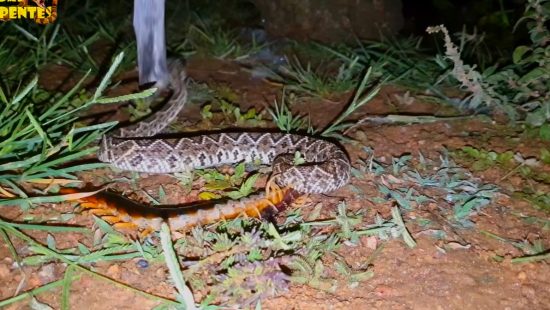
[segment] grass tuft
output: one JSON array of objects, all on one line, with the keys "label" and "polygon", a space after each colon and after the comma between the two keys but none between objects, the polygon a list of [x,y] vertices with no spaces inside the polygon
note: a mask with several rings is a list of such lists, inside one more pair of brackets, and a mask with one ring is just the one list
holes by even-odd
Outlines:
[{"label": "grass tuft", "polygon": [[328,99],[335,95],[345,93],[351,90],[356,86],[358,77],[364,68],[359,62],[359,57],[353,59],[348,63],[344,63],[339,66],[336,72],[330,72],[329,68],[323,69],[322,65],[316,68],[312,68],[310,62],[305,66],[301,63],[299,59],[295,57],[288,65],[280,68],[278,74],[281,81],[286,84],[289,90],[326,99]]},{"label": "grass tuft", "polygon": [[528,0],[523,17],[517,22],[516,27],[525,22],[532,44],[517,46],[513,52],[510,64],[499,69],[496,65],[480,72],[474,67],[464,64],[461,58],[461,50],[453,43],[447,30],[444,26],[429,27],[427,31],[431,33],[441,32],[444,36],[445,46],[445,58],[451,61],[453,65],[450,73],[460,84],[462,89],[469,94],[461,103],[470,108],[477,108],[481,106],[492,108],[497,108],[505,112],[512,122],[522,118],[531,126],[540,128],[540,136],[544,139],[549,136],[550,128],[550,61],[548,55],[548,49],[550,42],[550,32],[547,22],[550,18],[549,0]]},{"label": "grass tuft", "polygon": [[[57,202],[63,200],[61,196],[30,197],[27,193],[28,184],[37,180],[62,178],[77,181],[74,173],[106,166],[102,163],[94,163],[81,160],[96,153],[98,147],[89,147],[107,131],[114,126],[116,122],[93,125],[78,125],[79,112],[98,104],[120,102],[129,99],[135,99],[150,95],[151,91],[133,95],[110,98],[104,97],[103,94],[114,72],[123,59],[122,52],[115,59],[107,74],[101,81],[93,96],[82,102],[78,92],[83,81],[87,78],[87,74],[64,96],[52,96],[37,87],[37,76],[11,97],[3,97],[3,109],[0,114],[0,187],[3,194],[0,200],[0,206],[17,204],[23,207],[28,207],[34,203]],[[0,87],[0,94],[11,93],[11,91],[4,91]]]}]

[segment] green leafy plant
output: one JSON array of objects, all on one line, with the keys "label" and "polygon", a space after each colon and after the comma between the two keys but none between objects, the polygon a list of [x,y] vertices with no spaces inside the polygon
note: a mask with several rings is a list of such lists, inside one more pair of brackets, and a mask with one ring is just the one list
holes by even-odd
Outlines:
[{"label": "green leafy plant", "polygon": [[[352,99],[345,110],[341,113],[327,126],[320,133],[321,136],[341,139],[345,140],[346,131],[355,124],[346,121],[353,113],[373,99],[378,93],[383,82],[376,82],[371,79],[372,68],[369,68],[364,75],[358,86]],[[283,96],[279,105],[276,100],[273,108],[269,110],[273,120],[281,130],[287,132],[306,129],[306,119],[301,116],[297,116],[293,115],[289,107],[286,105],[285,92],[283,92]],[[309,124],[307,126],[307,133],[314,134],[318,131]]]},{"label": "green leafy plant", "polygon": [[[75,124],[79,117],[77,113],[96,104],[105,104],[147,97],[152,94],[152,89],[138,94],[109,98],[102,95],[108,84],[111,77],[123,58],[123,54],[119,54],[93,95],[82,104],[76,94],[87,75],[70,91],[66,95],[50,97],[45,93],[37,89],[37,78],[35,78],[16,94],[9,99],[5,96],[5,92],[0,87],[0,100],[4,105],[0,115],[0,169],[3,173],[0,179],[0,187],[3,191],[4,199],[0,199],[0,205],[11,205],[18,204],[25,207],[33,203],[61,201],[64,197],[31,197],[21,188],[21,183],[35,183],[41,180],[49,180],[55,184],[57,178],[77,180],[73,173],[80,171],[103,167],[103,163],[82,163],[66,165],[96,152],[97,148],[88,146],[93,142],[100,138],[103,133],[113,127],[115,122],[95,125],[79,126]],[[72,105],[76,96],[79,106]]]},{"label": "green leafy plant", "polygon": [[351,128],[354,124],[344,121],[355,111],[372,100],[378,93],[380,91],[381,85],[384,81],[372,84],[373,82],[371,77],[372,71],[372,67],[367,70],[355,92],[353,98],[345,110],[332,121],[330,125],[325,128],[321,133],[322,136],[329,137],[334,137],[343,139],[347,129]]},{"label": "green leafy plant", "polygon": [[389,83],[400,85],[412,90],[423,92],[427,89],[433,91],[435,90],[436,79],[446,68],[440,68],[433,62],[421,48],[422,38],[409,37],[403,39],[383,38],[378,42],[367,41],[365,42],[358,42],[358,47],[353,48],[346,46],[335,47],[321,46],[346,63],[350,65],[357,63],[364,67],[372,67],[372,79],[383,79]]},{"label": "green leafy plant", "polygon": [[516,195],[525,200],[528,201],[534,205],[534,207],[543,210],[547,212],[550,212],[550,194],[537,192],[539,193],[516,193]]},{"label": "green leafy plant", "polygon": [[[392,182],[385,181],[377,186],[383,197],[372,198],[374,202],[381,203],[390,200],[404,212],[412,211],[419,206],[427,203],[437,201],[438,198],[449,204],[444,212],[451,222],[458,227],[471,227],[475,224],[469,219],[476,212],[490,203],[495,194],[499,190],[495,185],[478,183],[466,169],[456,166],[453,161],[448,158],[448,154],[444,153],[438,163],[420,156],[418,165],[413,166],[411,162],[412,157],[406,154],[397,158],[392,158],[391,165],[380,165],[376,170],[376,176],[382,178],[386,175],[390,179],[397,180]],[[423,193],[426,188],[437,188],[444,196],[437,197],[432,194],[428,195]],[[369,171],[365,167],[360,170]],[[395,214],[394,219],[399,215]]]},{"label": "green leafy plant", "polygon": [[515,154],[511,151],[502,152],[488,151],[483,149],[479,149],[469,146],[467,146],[452,152],[453,157],[462,160],[471,165],[471,168],[477,171],[483,171],[493,167],[503,168],[509,170],[501,179],[501,181],[514,174],[517,173],[526,178],[532,179],[538,182],[546,183],[550,183],[550,175],[538,167],[542,164],[546,158],[547,154],[544,149],[541,151],[540,160],[535,157],[524,158],[519,152]]},{"label": "green leafy plant", "polygon": [[[204,120],[211,122],[220,118],[215,116],[221,111],[223,118],[220,122],[230,124],[230,126],[250,126],[252,127],[263,126],[265,122],[262,118],[262,113],[253,108],[243,111],[238,104],[235,104],[224,98],[220,97],[216,97],[213,102],[203,106],[201,110],[201,115]],[[217,107],[220,109],[215,111],[213,107]]]},{"label": "green leafy plant", "polygon": [[18,85],[24,78],[28,78],[28,74],[38,67],[35,66],[42,64],[43,60],[40,55],[44,53],[49,55],[48,50],[50,34],[52,26],[46,27],[42,29],[42,33],[39,39],[31,47],[24,44],[26,39],[22,38],[21,27],[16,27],[14,23],[2,23],[0,26],[0,31],[3,35],[0,39],[0,66],[2,69],[2,73],[0,76],[0,84],[3,88],[4,95],[11,96],[17,89]]},{"label": "green leafy plant", "polygon": [[336,74],[322,72],[321,68],[313,69],[309,63],[304,67],[298,59],[294,58],[288,66],[279,68],[279,77],[282,82],[286,84],[286,87],[290,90],[327,99],[337,94],[344,93],[351,90],[356,86],[358,77],[364,67],[359,62],[359,58],[355,57],[352,61],[341,64]]},{"label": "green leafy plant", "polygon": [[550,33],[547,26],[547,21],[550,16],[550,2],[546,0],[528,0],[526,6],[524,16],[518,21],[517,26],[525,22],[531,41],[531,46],[524,45],[516,47],[512,55],[511,64],[500,69],[495,66],[489,68],[482,73],[476,70],[474,66],[466,65],[461,59],[460,50],[453,44],[445,26],[440,26],[427,28],[429,33],[442,32],[444,36],[446,51],[446,56],[453,64],[451,75],[461,84],[461,88],[470,94],[463,101],[464,105],[471,108],[482,106],[493,108],[499,108],[507,113],[508,117],[512,120],[517,120],[520,116],[518,112],[524,113],[526,122],[531,126],[538,127],[542,138],[547,138],[550,126],[549,122],[550,118],[550,63],[548,55],[550,48]]},{"label": "green leafy plant", "polygon": [[228,175],[221,173],[215,169],[198,170],[197,174],[205,180],[204,190],[198,195],[202,199],[217,199],[223,196],[227,196],[233,199],[239,199],[250,195],[253,191],[253,187],[260,174],[247,175],[245,169],[245,163],[241,163],[236,166],[233,175]]},{"label": "green leafy plant", "polygon": [[256,124],[262,121],[261,115],[257,112],[255,108],[251,108],[247,110],[247,111],[243,113],[238,105],[235,105],[224,99],[218,97],[217,101],[220,105],[221,110],[227,121],[233,122],[233,121],[237,123],[237,125],[242,125],[251,123],[252,124]]},{"label": "green leafy plant", "polygon": [[471,168],[477,171],[482,171],[496,165],[501,165],[505,167],[511,167],[514,163],[514,154],[512,151],[508,151],[500,153],[493,151],[488,151],[481,149],[475,148],[470,146],[466,146],[452,153],[455,156],[459,158],[471,158],[476,160],[472,164]]},{"label": "green leafy plant", "polygon": [[260,44],[254,41],[247,43],[240,42],[237,32],[217,26],[207,25],[200,23],[197,25],[191,25],[188,30],[186,40],[181,44],[173,48],[177,51],[183,54],[189,55],[191,49],[200,54],[212,56],[221,59],[242,60],[247,58],[258,52],[264,48],[266,44]]},{"label": "green leafy plant", "polygon": [[[526,256],[516,257],[511,260],[512,263],[525,263],[546,260],[550,259],[550,249],[546,249],[544,245],[543,240],[538,239],[532,242],[532,243],[527,240],[518,241],[505,238],[499,236],[493,233],[483,230],[482,229],[481,233],[486,236],[490,237],[497,240],[501,242],[510,244],[523,252]],[[496,258],[499,260],[502,260],[501,256]]]},{"label": "green leafy plant", "polygon": [[[73,282],[79,279],[83,273],[97,280],[132,291],[145,297],[171,306],[178,305],[174,301],[153,295],[139,290],[113,280],[89,269],[82,265],[94,262],[121,259],[128,259],[141,256],[140,246],[136,243],[133,245],[126,240],[126,244],[114,244],[106,248],[92,251],[80,243],[78,247],[61,251],[56,248],[54,239],[50,234],[47,240],[47,246],[42,245],[33,238],[20,231],[21,229],[46,231],[54,233],[85,233],[88,229],[76,227],[11,223],[0,219],[0,236],[9,247],[14,260],[18,262],[18,268],[23,268],[24,266],[51,261],[61,262],[67,265],[62,278],[19,295],[0,301],[0,308],[58,287],[62,287],[61,302],[61,309],[69,309],[70,288]],[[33,254],[22,259],[17,252],[12,242],[12,238],[16,238],[26,243]],[[114,236],[118,242],[126,239],[112,231],[104,236]],[[104,223],[107,227],[107,231],[112,229],[108,224]]]},{"label": "green leafy plant", "polygon": [[[269,108],[268,110],[273,120],[279,129],[284,132],[290,132],[294,131],[307,130],[308,134],[313,134],[317,131],[310,125],[310,119],[304,116],[300,116],[294,115],[290,109],[287,104],[287,100],[286,90],[283,90],[282,96],[280,102],[280,103],[276,100],[273,105],[273,108]],[[290,97],[291,103],[295,97],[291,92]]]},{"label": "green leafy plant", "polygon": [[507,105],[507,99],[502,93],[501,95],[492,83],[487,79],[485,75],[476,70],[476,67],[465,64],[461,57],[461,52],[458,47],[454,44],[448,31],[442,24],[441,26],[428,27],[427,32],[432,34],[440,32],[443,33],[445,44],[445,56],[436,58],[441,67],[446,68],[445,60],[449,60],[453,66],[445,76],[451,76],[460,83],[460,89],[467,92],[467,96],[461,100],[460,107],[473,109],[477,109],[484,105],[492,108],[500,108],[506,111],[513,120],[517,117],[514,109]]}]

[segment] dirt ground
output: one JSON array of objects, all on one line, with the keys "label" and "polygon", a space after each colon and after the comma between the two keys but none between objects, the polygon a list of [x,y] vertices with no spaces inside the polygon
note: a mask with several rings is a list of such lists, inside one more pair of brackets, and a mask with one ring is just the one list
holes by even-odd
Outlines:
[{"label": "dirt ground", "polygon": [[[474,174],[482,183],[496,184],[500,189],[489,205],[469,217],[474,224],[472,228],[456,228],[443,215],[449,206],[440,200],[420,205],[403,215],[408,228],[418,245],[411,250],[400,238],[384,241],[362,236],[358,245],[346,244],[337,251],[349,266],[362,266],[368,259],[375,276],[352,287],[343,283],[333,292],[316,289],[306,285],[291,285],[288,291],[262,301],[262,309],[550,309],[550,261],[512,263],[512,258],[526,255],[517,248],[481,232],[488,232],[510,240],[542,240],[545,249],[550,248],[550,230],[548,226],[525,218],[537,218],[548,223],[548,211],[538,210],[529,202],[513,197],[512,192],[528,185],[548,193],[548,185],[533,183],[498,166]],[[523,157],[537,156],[543,147],[550,148],[550,144],[527,138],[500,124],[473,117],[465,120],[417,124],[359,124],[348,133],[359,143],[343,143],[354,163],[367,157],[363,146],[373,148],[375,158],[390,164],[392,158],[409,153],[416,157],[420,151],[428,159],[437,160],[444,149],[455,150],[467,145],[502,152],[508,150],[521,153]],[[263,109],[273,102],[280,90],[278,86],[252,79],[247,71],[235,65],[218,61],[195,59],[188,64],[188,75],[196,81],[226,85],[237,92],[242,111],[252,107]],[[137,293],[82,274],[71,286],[70,309],[151,309],[158,303]],[[390,200],[380,203],[368,198],[379,196],[379,178],[367,173],[362,179],[353,177],[350,185],[329,195],[312,196],[313,202],[323,202],[323,215],[336,210],[339,201],[346,200],[349,210],[366,210],[365,222],[372,223],[375,213],[387,217],[393,204]],[[137,258],[121,262],[102,262],[89,267],[107,277],[152,294],[173,298],[173,286],[166,282],[167,270],[163,263],[152,263],[148,268],[139,268]],[[65,267],[62,263],[48,263],[35,267],[25,266],[22,273],[17,269],[6,243],[2,242],[0,249],[0,300],[12,297],[22,283],[19,292],[26,291],[59,279]],[[406,114],[432,114],[445,115],[447,109],[432,103],[414,102],[407,105],[400,104],[396,97],[405,92],[387,86],[375,99],[353,115],[358,121],[367,115]],[[327,124],[344,106],[349,94],[334,103],[315,99],[298,101],[293,108],[310,116],[314,125]],[[148,175],[140,179],[138,186],[144,189],[156,189],[160,183],[165,186],[169,202],[180,203],[195,199],[197,188],[186,194],[172,177]],[[15,208],[3,208],[3,217],[10,220],[39,219],[54,219],[71,210],[69,204],[52,204],[25,211]],[[91,244],[93,236],[75,233],[55,235],[58,249],[73,247],[78,243]],[[79,175],[81,179],[96,184],[114,176],[107,168]],[[39,301],[59,308],[61,291],[59,287],[36,296]],[[182,122],[195,123],[201,119],[199,105],[193,105],[181,115]],[[77,214],[66,223],[91,227],[94,222],[85,214]],[[26,243],[13,239],[16,250],[22,257],[31,252]],[[10,305],[5,309],[30,309],[29,299]],[[46,244],[47,233],[27,231],[34,239]],[[107,116],[120,119],[127,117],[120,108],[118,113],[111,107]],[[132,197],[130,184],[122,184],[116,188]],[[445,233],[445,238],[436,238],[430,233],[437,230]],[[132,91],[136,82],[132,82],[120,92]],[[428,219],[431,224],[427,227],[421,225],[419,219]],[[544,165],[537,169],[549,173],[550,166]],[[306,206],[303,215],[312,212],[313,208]]]}]

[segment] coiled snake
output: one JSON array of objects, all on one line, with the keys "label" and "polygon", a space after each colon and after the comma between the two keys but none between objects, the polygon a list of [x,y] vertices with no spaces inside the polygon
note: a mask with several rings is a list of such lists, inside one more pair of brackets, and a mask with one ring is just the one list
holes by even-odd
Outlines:
[{"label": "coiled snake", "polygon": [[[255,132],[238,132],[216,133],[178,138],[155,138],[168,124],[174,120],[187,102],[188,93],[185,81],[185,71],[181,62],[174,61],[170,64],[172,96],[162,109],[134,125],[118,129],[103,136],[98,153],[99,160],[109,163],[113,166],[125,170],[152,173],[169,173],[182,172],[227,164],[234,164],[240,162],[259,162],[263,164],[272,164],[272,178],[281,187],[288,186],[301,193],[326,193],[344,186],[349,181],[351,168],[349,159],[344,151],[334,143],[320,139],[294,134]],[[294,165],[294,155],[298,150],[306,162],[301,165]]]}]

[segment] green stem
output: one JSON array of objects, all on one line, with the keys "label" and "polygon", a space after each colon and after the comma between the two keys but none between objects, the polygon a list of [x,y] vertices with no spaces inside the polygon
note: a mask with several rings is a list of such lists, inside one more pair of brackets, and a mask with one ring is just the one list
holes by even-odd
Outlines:
[{"label": "green stem", "polygon": [[[63,255],[44,246],[20,231],[13,227],[9,226],[7,222],[0,219],[0,227],[22,240],[42,249],[43,253],[47,254],[72,267],[79,271],[99,279],[110,283],[118,287],[129,290],[135,293],[150,299],[152,299],[167,303],[174,306],[179,305],[179,303],[170,299],[151,294],[140,290],[119,282],[108,277],[92,271],[84,267],[79,265],[68,259]],[[13,298],[15,298],[27,293],[24,293]],[[25,298],[29,295],[24,295],[26,296],[21,298]],[[59,285],[64,281],[60,280],[61,282]]]},{"label": "green stem", "polygon": [[515,258],[511,260],[511,263],[527,263],[532,262],[545,260],[550,259],[550,251],[549,253],[537,255],[527,256],[523,257]]},{"label": "green stem", "polygon": [[43,286],[34,289],[20,294],[18,295],[2,301],[0,301],[0,308],[25,299],[36,295],[41,293],[63,285],[66,279],[62,279],[47,284]]}]

